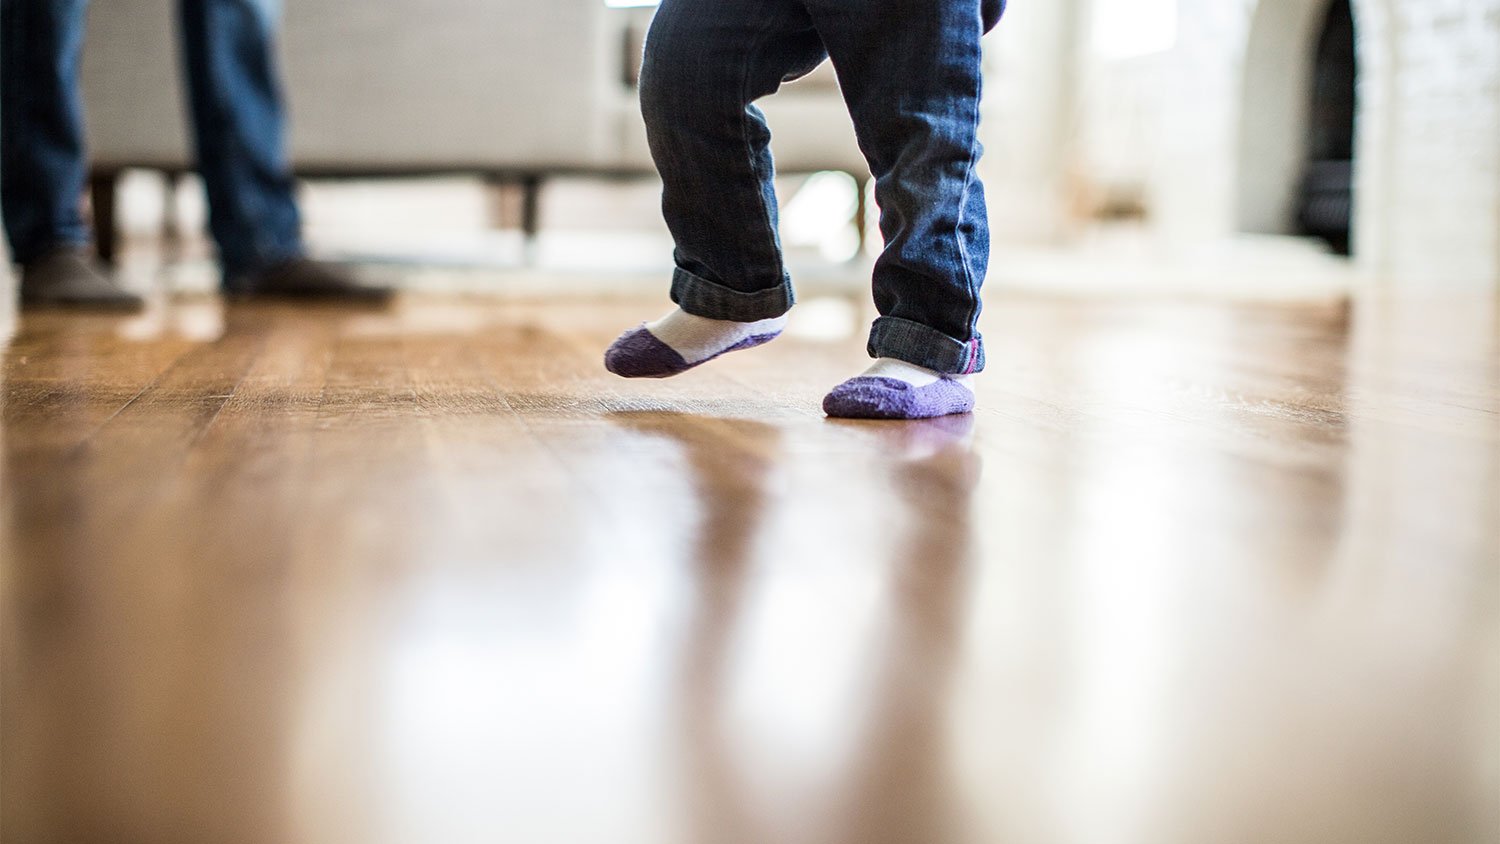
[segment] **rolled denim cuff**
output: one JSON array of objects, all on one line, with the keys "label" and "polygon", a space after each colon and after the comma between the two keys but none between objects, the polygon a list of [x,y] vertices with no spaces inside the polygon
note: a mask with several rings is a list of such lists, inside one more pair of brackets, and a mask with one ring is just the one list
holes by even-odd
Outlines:
[{"label": "rolled denim cuff", "polygon": [[724,285],[707,280],[679,267],[674,273],[671,290],[671,300],[688,313],[705,318],[749,322],[779,317],[791,309],[795,299],[790,279],[784,277],[782,284],[776,287],[750,293],[737,291]]},{"label": "rolled denim cuff", "polygon": [[879,317],[872,326],[868,346],[871,357],[890,357],[942,373],[956,375],[976,373],[984,369],[985,361],[982,337],[976,333],[973,339],[966,341],[957,340],[926,325],[894,317]]}]

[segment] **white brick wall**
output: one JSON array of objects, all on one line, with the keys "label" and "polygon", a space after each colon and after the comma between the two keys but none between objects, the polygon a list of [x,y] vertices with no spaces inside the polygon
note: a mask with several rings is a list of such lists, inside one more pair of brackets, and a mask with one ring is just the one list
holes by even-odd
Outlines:
[{"label": "white brick wall", "polygon": [[[1357,260],[1377,282],[1401,285],[1488,284],[1500,288],[1500,0],[1354,0],[1361,66],[1355,247]],[[1245,210],[1244,192],[1267,189],[1267,180],[1290,179],[1296,156],[1285,156],[1278,166],[1265,151],[1280,137],[1300,138],[1299,126],[1275,126],[1277,109],[1304,109],[1306,90],[1284,90],[1284,103],[1266,104],[1278,88],[1306,78],[1302,72],[1282,73],[1291,65],[1310,61],[1314,32],[1327,0],[1181,0],[1178,46],[1158,60],[1165,69],[1157,103],[1143,104],[1141,112],[1157,115],[1156,142],[1133,163],[1147,189],[1154,220],[1168,240],[1188,243],[1221,238],[1254,226],[1248,218],[1267,218],[1265,196],[1258,216]],[[1099,104],[1119,110],[1118,102],[1085,94],[1080,117],[1083,153],[1075,157],[1083,179],[1122,179],[1120,156],[1111,157],[1107,173],[1087,150],[1100,144],[1101,134],[1089,140],[1089,128],[1113,119]],[[1130,69],[1095,65],[1082,75],[1085,80],[1108,79]],[[1248,51],[1253,33],[1272,48]],[[1259,74],[1247,86],[1246,72]]]},{"label": "white brick wall", "polygon": [[1382,234],[1385,246],[1377,266],[1399,281],[1436,282],[1494,279],[1500,275],[1500,0],[1427,0],[1393,4],[1394,54],[1387,57],[1392,88],[1385,123],[1389,157],[1383,193],[1386,206]]}]

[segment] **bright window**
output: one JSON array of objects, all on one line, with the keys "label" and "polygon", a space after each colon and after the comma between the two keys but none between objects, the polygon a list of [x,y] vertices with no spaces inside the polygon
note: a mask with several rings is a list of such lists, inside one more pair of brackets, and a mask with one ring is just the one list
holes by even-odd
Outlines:
[{"label": "bright window", "polygon": [[1106,58],[1130,58],[1168,51],[1176,44],[1178,28],[1178,0],[1097,0],[1094,6],[1093,43],[1095,51]]}]

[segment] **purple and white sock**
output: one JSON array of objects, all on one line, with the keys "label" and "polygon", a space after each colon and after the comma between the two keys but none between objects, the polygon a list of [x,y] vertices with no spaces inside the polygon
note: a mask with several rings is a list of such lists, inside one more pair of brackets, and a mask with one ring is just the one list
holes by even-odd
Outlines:
[{"label": "purple and white sock", "polygon": [[752,322],[740,322],[703,318],[677,309],[662,318],[625,333],[612,344],[605,354],[605,367],[612,373],[629,378],[663,378],[678,374],[727,353],[762,345],[779,336],[787,323],[787,316]]},{"label": "purple and white sock", "polygon": [[974,393],[969,385],[970,376],[947,375],[892,358],[879,358],[865,373],[834,388],[824,400],[823,409],[830,417],[868,419],[922,419],[971,412],[975,403]]}]

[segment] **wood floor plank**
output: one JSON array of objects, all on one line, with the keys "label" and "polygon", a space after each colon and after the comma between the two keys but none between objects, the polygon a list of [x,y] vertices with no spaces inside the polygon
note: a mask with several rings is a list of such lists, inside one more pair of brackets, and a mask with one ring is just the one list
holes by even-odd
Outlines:
[{"label": "wood floor plank", "polygon": [[808,300],[779,341],[667,381],[626,381],[603,371],[601,353],[617,333],[660,310],[660,301],[409,298],[384,311],[183,301],[139,318],[24,315],[0,372],[0,840],[30,843],[289,844],[527,841],[713,844],[736,842],[1277,841],[1329,844],[1480,844],[1500,837],[1490,795],[1500,681],[1500,300],[1442,297],[1280,304],[996,295],[982,318],[990,355],[974,415],[896,425],[824,419],[822,394],[866,365],[864,334],[873,315],[863,297]]},{"label": "wood floor plank", "polygon": [[[121,336],[121,331],[105,330],[81,334],[51,320],[42,320],[40,326],[28,328],[12,339],[4,359],[4,379],[16,386],[5,393],[5,430],[20,439],[32,453],[72,449],[139,396],[195,345],[187,338],[161,338],[146,343]],[[91,370],[102,362],[117,374],[112,378]]]}]

